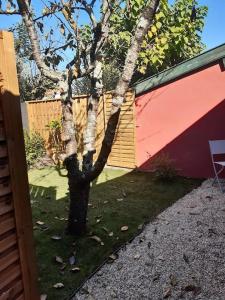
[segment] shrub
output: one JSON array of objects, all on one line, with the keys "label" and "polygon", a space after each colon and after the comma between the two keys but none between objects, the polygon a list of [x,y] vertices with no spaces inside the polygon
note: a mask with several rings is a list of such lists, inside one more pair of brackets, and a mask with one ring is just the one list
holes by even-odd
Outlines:
[{"label": "shrub", "polygon": [[44,140],[39,133],[35,132],[33,132],[29,134],[25,131],[24,133],[25,147],[27,164],[29,167],[33,165],[36,161],[44,155],[45,151],[44,144]]},{"label": "shrub", "polygon": [[170,158],[168,154],[164,153],[163,153],[159,155],[154,159],[152,161],[153,170],[155,179],[165,181],[170,181],[174,179],[177,175],[177,170],[174,165],[174,160]]}]

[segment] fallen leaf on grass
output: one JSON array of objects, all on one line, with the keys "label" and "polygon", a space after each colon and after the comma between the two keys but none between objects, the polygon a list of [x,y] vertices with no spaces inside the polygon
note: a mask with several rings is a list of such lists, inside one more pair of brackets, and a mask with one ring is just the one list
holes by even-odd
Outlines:
[{"label": "fallen leaf on grass", "polygon": [[64,263],[62,258],[59,256],[55,256],[55,261],[58,263],[63,264]]},{"label": "fallen leaf on grass", "polygon": [[110,260],[114,261],[114,260],[118,259],[118,254],[112,254],[109,256]]},{"label": "fallen leaf on grass", "polygon": [[95,235],[93,236],[91,236],[90,239],[92,239],[99,243],[103,246],[104,244],[101,239],[101,238]]},{"label": "fallen leaf on grass", "polygon": [[61,240],[63,238],[61,236],[55,235],[50,237],[52,238],[50,239],[55,240]]},{"label": "fallen leaf on grass", "polygon": [[102,227],[103,230],[107,233],[109,233],[109,231],[106,227]]},{"label": "fallen leaf on grass", "polygon": [[39,225],[44,225],[45,223],[41,221],[37,221],[36,224]]},{"label": "fallen leaf on grass", "polygon": [[115,234],[113,232],[109,232],[108,236],[109,235],[111,237]]},{"label": "fallen leaf on grass", "polygon": [[74,255],[70,257],[69,260],[70,265],[74,265],[76,261],[76,259]]},{"label": "fallen leaf on grass", "polygon": [[116,200],[119,202],[121,202],[125,199],[121,198],[118,198]]},{"label": "fallen leaf on grass", "polygon": [[63,221],[68,220],[66,218],[62,217],[55,216],[54,218],[57,220]]},{"label": "fallen leaf on grass", "polygon": [[107,204],[109,202],[107,200],[103,202],[103,204]]},{"label": "fallen leaf on grass", "polygon": [[46,300],[47,299],[47,295],[46,294],[42,294],[40,297],[40,300]]},{"label": "fallen leaf on grass", "polygon": [[123,197],[126,197],[127,195],[125,191],[122,192]]},{"label": "fallen leaf on grass", "polygon": [[79,267],[75,267],[70,270],[70,271],[74,273],[76,273],[80,272],[80,268]]},{"label": "fallen leaf on grass", "polygon": [[140,224],[139,226],[138,224],[138,230],[142,230],[144,226],[144,224]]},{"label": "fallen leaf on grass", "polygon": [[122,232],[127,231],[129,227],[126,225],[124,226],[122,226],[121,229]]},{"label": "fallen leaf on grass", "polygon": [[59,289],[64,287],[64,284],[60,282],[61,283],[57,283],[53,285],[54,288]]}]

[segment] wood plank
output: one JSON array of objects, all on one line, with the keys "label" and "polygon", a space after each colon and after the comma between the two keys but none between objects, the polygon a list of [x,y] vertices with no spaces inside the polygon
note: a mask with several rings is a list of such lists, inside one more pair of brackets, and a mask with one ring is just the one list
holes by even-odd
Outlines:
[{"label": "wood plank", "polygon": [[0,273],[0,290],[2,290],[17,278],[21,275],[21,269],[19,263],[15,263],[15,264],[6,269],[4,272]]},{"label": "wood plank", "polygon": [[9,176],[9,167],[7,163],[3,164],[0,164],[0,178],[6,177]]},{"label": "wood plank", "polygon": [[24,300],[25,299],[24,296],[25,298],[24,294],[19,295],[18,298],[17,296],[15,300]]},{"label": "wood plank", "polygon": [[17,237],[15,233],[11,233],[11,231],[8,236],[4,237],[1,241],[0,239],[0,250],[1,248],[0,254],[4,252],[4,251],[8,249],[17,243]]},{"label": "wood plank", "polygon": [[5,180],[1,181],[3,182],[0,181],[0,197],[4,196],[11,193],[12,189],[11,191],[11,185],[9,179]]},{"label": "wood plank", "polygon": [[6,144],[2,144],[1,142],[0,147],[0,158],[6,157],[7,155],[7,149]]},{"label": "wood plank", "polygon": [[13,210],[13,206],[12,203],[8,203],[4,201],[1,201],[0,204],[0,216],[7,213],[12,211]]},{"label": "wood plank", "polygon": [[1,235],[14,228],[15,228],[15,222],[14,218],[11,217],[3,221],[1,221],[0,226],[0,235]]},{"label": "wood plank", "polygon": [[1,272],[9,266],[13,264],[15,262],[19,260],[19,253],[17,249],[14,249],[14,250],[10,252],[6,255],[2,257],[0,257],[0,272]]},{"label": "wood plank", "polygon": [[[23,292],[23,284],[21,280],[19,278],[18,280],[14,280],[9,286],[4,288],[2,296],[3,295],[9,298],[4,298],[7,300],[14,299],[15,297],[19,297]],[[0,299],[1,300],[1,296]]]}]

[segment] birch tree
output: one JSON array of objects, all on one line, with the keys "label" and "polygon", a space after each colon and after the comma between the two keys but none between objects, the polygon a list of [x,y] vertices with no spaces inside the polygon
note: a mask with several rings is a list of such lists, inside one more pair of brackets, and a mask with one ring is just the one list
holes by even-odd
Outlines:
[{"label": "birch tree", "polygon": [[[0,2],[0,14],[11,15],[21,15],[29,36],[32,51],[32,55],[41,74],[56,84],[60,91],[62,110],[62,139],[65,143],[64,164],[67,170],[70,199],[70,205],[67,229],[68,234],[80,235],[85,232],[88,202],[91,182],[97,178],[104,168],[112,148],[121,108],[125,94],[128,89],[136,66],[137,60],[142,42],[152,23],[159,4],[159,0],[146,0],[136,19],[130,44],[126,52],[124,65],[114,91],[110,115],[100,151],[95,163],[92,156],[96,153],[95,146],[98,104],[103,90],[102,77],[102,66],[107,52],[105,50],[109,41],[109,37],[114,33],[110,31],[110,19],[114,11],[119,7],[123,6],[125,12],[130,9],[130,1],[124,1],[116,0],[112,1],[104,0],[100,1],[100,11],[96,12],[99,1],[93,0],[71,0],[47,1],[40,16],[35,10],[36,1],[27,0],[6,0]],[[82,162],[78,160],[77,146],[72,104],[72,82],[85,76],[89,76],[91,83],[91,92],[88,100],[87,121],[84,137],[84,150]],[[62,71],[62,52],[72,58]],[[81,15],[84,19],[84,13],[89,17],[89,23],[82,25],[81,20]],[[47,26],[54,17],[54,29],[47,30]],[[64,42],[57,46],[53,40],[63,38]]]}]

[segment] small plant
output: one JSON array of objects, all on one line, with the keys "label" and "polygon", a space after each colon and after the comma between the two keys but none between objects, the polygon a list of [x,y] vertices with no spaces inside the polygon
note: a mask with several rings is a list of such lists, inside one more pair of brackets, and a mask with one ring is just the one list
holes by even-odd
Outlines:
[{"label": "small plant", "polygon": [[177,170],[174,165],[174,160],[170,158],[168,154],[167,153],[163,153],[159,155],[154,159],[152,161],[153,170],[155,178],[155,179],[163,181],[170,181],[174,179],[177,175]]},{"label": "small plant", "polygon": [[49,131],[49,135],[48,140],[46,146],[47,154],[53,161],[57,165],[61,163],[59,158],[64,149],[64,145],[61,138],[61,120],[56,119],[52,119],[46,127]]},{"label": "small plant", "polygon": [[26,130],[24,133],[25,147],[27,164],[29,167],[33,165],[37,160],[43,156],[45,152],[44,143],[45,143],[44,140],[39,133],[35,132],[30,133],[30,135]]}]

